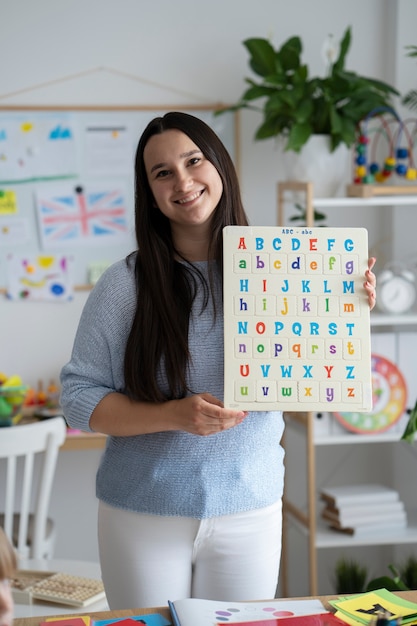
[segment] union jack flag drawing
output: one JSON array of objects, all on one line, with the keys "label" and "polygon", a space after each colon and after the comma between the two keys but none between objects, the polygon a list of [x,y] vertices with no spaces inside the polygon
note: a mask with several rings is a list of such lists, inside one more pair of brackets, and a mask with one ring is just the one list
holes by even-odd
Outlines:
[{"label": "union jack flag drawing", "polygon": [[128,223],[125,196],[124,190],[119,187],[84,187],[80,185],[73,187],[67,186],[49,187],[37,192],[37,205],[39,228],[43,248],[60,247],[64,245],[119,243],[128,238]]}]

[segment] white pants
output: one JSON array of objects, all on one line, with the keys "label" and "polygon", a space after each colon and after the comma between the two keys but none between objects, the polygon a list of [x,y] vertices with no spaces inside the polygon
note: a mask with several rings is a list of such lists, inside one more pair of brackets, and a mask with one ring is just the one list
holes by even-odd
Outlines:
[{"label": "white pants", "polygon": [[241,601],[274,598],[276,590],[281,552],[282,516],[282,501],[271,506],[247,512],[202,520],[180,517],[166,517],[134,513],[110,507],[102,502],[99,503],[98,530],[100,557],[103,580],[109,605],[112,610],[140,607],[163,606],[170,600],[193,597],[225,601]]}]

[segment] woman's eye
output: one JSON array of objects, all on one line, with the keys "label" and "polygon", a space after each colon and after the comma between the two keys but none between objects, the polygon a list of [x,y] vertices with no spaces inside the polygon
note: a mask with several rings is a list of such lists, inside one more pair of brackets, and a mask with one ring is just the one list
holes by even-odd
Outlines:
[{"label": "woman's eye", "polygon": [[190,159],[189,163],[190,165],[194,165],[200,162],[201,160],[202,159],[198,157],[194,157]]},{"label": "woman's eye", "polygon": [[161,178],[166,177],[169,173],[169,171],[167,170],[161,170],[157,172],[156,178]]}]

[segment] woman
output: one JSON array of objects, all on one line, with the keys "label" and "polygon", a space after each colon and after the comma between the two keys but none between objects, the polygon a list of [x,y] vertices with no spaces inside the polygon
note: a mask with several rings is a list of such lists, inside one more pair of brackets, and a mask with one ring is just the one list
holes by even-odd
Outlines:
[{"label": "woman", "polygon": [[[62,370],[62,404],[69,425],[110,435],[97,477],[99,548],[103,579],[111,609],[166,604],[166,600],[190,597],[235,601],[273,597],[276,589],[281,549],[281,504],[283,485],[282,413],[274,412],[251,413],[223,408],[222,229],[227,225],[247,225],[236,173],[227,151],[215,133],[203,121],[184,113],[169,113],[150,122],[139,141],[135,162],[136,228],[138,251],[109,268],[92,291],[81,317],[71,360]],[[365,287],[372,307],[376,293],[371,259]]]}]

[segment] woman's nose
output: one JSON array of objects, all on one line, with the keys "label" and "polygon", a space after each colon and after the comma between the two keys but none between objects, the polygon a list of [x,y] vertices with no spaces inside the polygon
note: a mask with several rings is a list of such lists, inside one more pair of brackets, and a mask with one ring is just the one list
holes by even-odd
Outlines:
[{"label": "woman's nose", "polygon": [[193,182],[192,178],[190,174],[187,170],[179,170],[176,175],[175,184],[175,186],[177,190],[181,190],[188,189],[192,183]]}]

